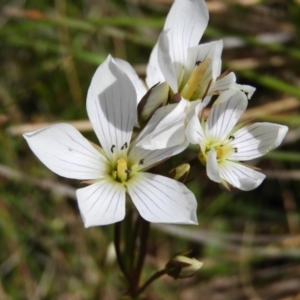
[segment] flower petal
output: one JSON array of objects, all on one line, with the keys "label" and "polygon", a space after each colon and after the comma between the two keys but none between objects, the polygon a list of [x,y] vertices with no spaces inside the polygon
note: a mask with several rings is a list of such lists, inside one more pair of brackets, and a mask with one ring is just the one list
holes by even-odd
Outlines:
[{"label": "flower petal", "polygon": [[199,117],[198,117],[203,108],[202,102],[200,102],[196,107],[195,109],[195,113],[191,118],[186,128],[186,136],[188,140],[191,144],[201,144],[203,143],[205,139],[205,135],[202,127],[200,123]]},{"label": "flower petal", "polygon": [[120,151],[121,148],[125,143],[129,144],[131,137],[133,127],[137,120],[136,105],[137,107],[137,98],[135,88],[128,77],[114,62],[110,55],[104,62],[104,63],[99,66],[94,75],[88,91],[87,102],[87,110],[90,120],[98,138],[107,156],[111,158],[112,154],[111,150],[112,146],[115,146],[114,151]]},{"label": "flower petal", "polygon": [[124,186],[110,179],[105,179],[98,182],[76,191],[77,198],[80,211],[85,227],[104,225],[115,223],[124,219],[125,213],[125,195],[126,195]]},{"label": "flower petal", "polygon": [[229,161],[224,161],[219,167],[221,177],[231,184],[231,185],[244,191],[249,191],[254,189],[260,185],[266,176],[260,172],[258,172],[248,167],[241,164]]},{"label": "flower petal", "polygon": [[233,89],[240,90],[246,93],[247,94],[247,98],[250,99],[251,99],[252,96],[256,90],[256,88],[249,85],[243,85],[235,83],[233,83],[230,87],[230,89]]},{"label": "flower petal", "polygon": [[249,102],[243,92],[237,91],[229,90],[222,93],[214,103],[206,124],[206,135],[208,140],[215,141],[219,141],[221,142],[228,137],[227,136],[234,127],[239,119],[246,109]]},{"label": "flower petal", "polygon": [[234,73],[230,71],[230,73],[223,77],[219,79],[211,85],[209,90],[208,93],[210,95],[217,95],[224,91],[228,90],[229,89],[233,90],[237,90],[245,92],[247,94],[247,98],[250,99],[255,91],[257,89],[253,87],[248,85],[241,85],[236,83],[236,77]]},{"label": "flower petal", "polygon": [[137,103],[139,103],[139,102],[146,93],[147,91],[147,89],[145,85],[142,80],[141,80],[133,67],[126,61],[118,58],[114,58],[114,61],[123,72],[128,76],[135,88],[137,95]]},{"label": "flower petal", "polygon": [[158,149],[162,149],[175,146],[185,142],[185,133],[186,109],[189,104],[189,102],[183,99],[177,104],[173,104],[162,107],[157,110],[156,111],[136,141],[136,145],[143,148],[151,150]]},{"label": "flower petal", "polygon": [[211,84],[208,94],[213,95],[218,95],[225,91],[229,89],[232,84],[235,84],[236,80],[236,77],[234,73],[232,72],[230,72],[230,73],[223,77],[218,79],[212,84]]},{"label": "flower petal", "polygon": [[168,99],[169,93],[169,87],[166,81],[161,83],[155,86],[150,90],[148,98],[146,103],[142,110],[141,114],[141,118],[144,120],[148,120],[159,107],[166,105]]},{"label": "flower petal", "polygon": [[216,154],[216,152],[214,148],[211,148],[208,154],[207,159],[207,166],[206,164],[207,175],[211,180],[219,183],[221,182],[221,178],[218,164]]},{"label": "flower petal", "polygon": [[175,68],[174,64],[171,60],[170,54],[169,37],[169,32],[165,31],[164,31],[160,34],[158,42],[158,60],[160,68],[164,76],[165,80],[169,85],[174,93],[178,93],[178,79]]},{"label": "flower petal", "polygon": [[[188,49],[188,55],[187,68],[184,75],[183,82],[184,84],[188,80],[190,75],[194,69],[196,65],[203,62],[207,59],[209,59],[209,63],[204,73],[198,90],[201,89],[205,91],[209,82],[210,82],[212,79],[213,83],[220,74],[221,70],[221,55],[223,47],[223,43],[222,40],[218,41],[202,44]],[[196,93],[200,93],[197,90]]]},{"label": "flower petal", "polygon": [[141,161],[143,162],[139,165],[138,171],[143,171],[148,169],[160,162],[183,151],[188,147],[189,143],[186,139],[184,142],[180,144],[175,146],[162,149],[152,150],[148,150],[141,147],[131,147],[129,151],[128,156],[129,161],[133,163]]},{"label": "flower petal", "polygon": [[50,170],[59,175],[68,178],[85,180],[98,179],[104,176],[108,168],[108,160],[98,151],[72,126],[68,124],[57,124],[32,132],[26,133],[23,135],[34,153]]},{"label": "flower petal", "polygon": [[127,183],[128,192],[132,200],[143,218],[150,222],[157,223],[193,224],[198,224],[196,214],[197,202],[193,193],[187,189],[185,185],[172,179],[158,175],[147,173],[140,173]]},{"label": "flower petal", "polygon": [[243,161],[253,159],[261,156],[280,145],[288,130],[288,127],[282,125],[269,123],[265,123],[257,123],[253,124],[248,127],[244,127],[233,134],[234,138],[231,144],[232,147],[237,149],[237,152],[232,153],[227,159],[234,160]]},{"label": "flower petal", "polygon": [[173,62],[175,63],[177,78],[181,78],[182,68],[186,63],[187,57],[187,49],[198,44],[207,26],[209,17],[207,7],[204,0],[176,0],[173,4],[168,15],[165,23],[164,30],[170,29],[170,55]]},{"label": "flower petal", "polygon": [[146,82],[149,89],[155,85],[160,82],[164,82],[165,80],[163,73],[161,71],[158,61],[158,43],[156,43],[151,53],[149,61],[147,66],[146,73],[147,74],[146,78]]}]

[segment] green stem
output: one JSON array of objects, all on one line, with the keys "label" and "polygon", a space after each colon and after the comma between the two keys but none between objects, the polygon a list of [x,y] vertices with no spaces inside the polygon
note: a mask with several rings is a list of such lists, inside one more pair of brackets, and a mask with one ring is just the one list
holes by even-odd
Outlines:
[{"label": "green stem", "polygon": [[119,265],[120,269],[128,283],[129,289],[132,290],[132,281],[125,267],[122,257],[120,249],[120,240],[121,226],[121,222],[117,222],[116,224],[115,222],[114,233],[114,243],[116,254],[117,261]]},{"label": "green stem", "polygon": [[147,250],[147,244],[149,232],[150,223],[142,218],[143,217],[140,217],[141,221],[140,240],[140,249],[135,271],[134,274],[134,284],[135,288],[137,288],[139,284],[139,281],[141,273],[145,258]]},{"label": "green stem", "polygon": [[153,274],[140,288],[136,291],[135,296],[136,297],[142,293],[146,288],[149,285],[154,281],[162,276],[166,274],[166,270],[164,269],[162,270],[161,270]]},{"label": "green stem", "polygon": [[136,244],[136,242],[138,238],[138,234],[140,229],[141,229],[141,224],[142,220],[140,216],[138,214],[135,222],[135,226],[133,230],[132,240],[131,244],[130,253],[131,260],[130,269],[133,273],[134,267],[134,260],[136,249],[137,242]]}]

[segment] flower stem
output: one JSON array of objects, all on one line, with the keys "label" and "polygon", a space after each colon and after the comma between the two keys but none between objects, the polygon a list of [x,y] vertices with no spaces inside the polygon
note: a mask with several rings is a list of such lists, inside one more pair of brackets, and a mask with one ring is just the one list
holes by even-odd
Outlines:
[{"label": "flower stem", "polygon": [[135,260],[134,259],[136,251],[137,242],[138,236],[139,230],[140,232],[142,219],[137,213],[135,223],[132,235],[132,240],[130,252],[131,261],[130,270],[132,270],[133,273],[134,271],[134,264]]},{"label": "flower stem", "polygon": [[122,222],[117,222],[116,224],[115,222],[114,233],[114,244],[116,253],[117,261],[119,265],[120,269],[128,283],[128,284],[131,290],[132,288],[132,281],[125,267],[122,257],[120,249],[121,223]]},{"label": "flower stem", "polygon": [[134,274],[134,284],[137,289],[138,286],[141,273],[145,258],[147,250],[147,244],[149,232],[150,223],[142,218],[143,217],[140,217],[141,221],[140,240],[140,245],[139,254]]},{"label": "flower stem", "polygon": [[154,281],[162,276],[166,274],[166,270],[164,269],[159,271],[158,271],[151,276],[136,292],[134,296],[136,297],[142,293],[146,288],[149,285]]}]

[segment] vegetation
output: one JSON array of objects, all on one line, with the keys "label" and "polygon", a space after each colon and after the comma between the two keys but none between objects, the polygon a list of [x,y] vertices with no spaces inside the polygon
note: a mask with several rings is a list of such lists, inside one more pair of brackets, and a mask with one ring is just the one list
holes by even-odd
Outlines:
[{"label": "vegetation", "polygon": [[[31,152],[21,134],[42,127],[50,123],[73,123],[87,138],[98,143],[87,118],[85,103],[86,92],[95,69],[109,54],[129,61],[143,78],[151,50],[156,41],[172,1],[168,0],[137,1],[125,0],[104,1],[28,0],[24,1],[6,1],[0,10],[0,52],[1,56],[0,97],[0,299],[57,299],[62,300],[97,299],[120,299],[123,291],[122,279],[112,250],[113,226],[107,226],[84,229],[76,203],[75,190],[81,185],[76,181],[60,178],[44,167]],[[253,299],[272,299],[291,300],[300,298],[300,188],[299,115],[300,101],[300,45],[299,24],[300,2],[296,0],[233,0],[219,1],[207,0],[211,20],[201,42],[224,39],[223,70],[230,68],[236,73],[239,83],[257,87],[243,120],[269,121],[288,125],[290,130],[281,148],[254,162],[268,177],[260,187],[250,193],[233,189],[229,192],[206,177],[205,168],[194,168],[191,175],[195,179],[187,185],[197,195],[199,226],[152,226],[142,281],[165,266],[168,260],[183,249],[191,250],[192,256],[205,263],[197,275],[192,278],[175,280],[166,276],[153,283],[144,293],[145,299]],[[166,171],[176,166],[176,156],[163,164]]]}]

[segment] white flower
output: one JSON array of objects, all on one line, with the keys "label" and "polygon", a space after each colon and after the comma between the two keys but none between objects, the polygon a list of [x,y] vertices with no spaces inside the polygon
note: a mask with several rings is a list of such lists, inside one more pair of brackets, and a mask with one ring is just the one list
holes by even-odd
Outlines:
[{"label": "white flower", "polygon": [[[139,146],[143,145],[147,149],[161,149],[178,145],[186,140],[185,133],[186,126],[194,113],[194,108],[202,98],[201,108],[205,107],[208,103],[212,95],[217,95],[226,90],[242,90],[248,94],[249,99],[256,89],[249,86],[236,84],[236,78],[233,72],[220,77],[222,63],[221,56],[223,45],[222,41],[217,41],[199,45],[199,42],[206,28],[208,21],[208,11],[204,0],[175,0],[168,15],[164,26],[164,30],[161,34],[158,41],[151,54],[147,69],[147,74],[146,81],[149,88],[159,82],[166,81],[170,87],[170,98],[174,96],[180,99],[179,104],[172,104],[158,109],[155,114],[157,121],[156,126],[151,128],[150,133],[140,142]],[[169,96],[168,90],[164,90],[160,99],[162,105]]]},{"label": "white flower", "polygon": [[191,120],[187,127],[186,132],[188,138],[191,143],[200,145],[199,160],[206,165],[207,174],[210,179],[216,182],[221,182],[228,188],[227,182],[240,189],[246,191],[251,190],[259,186],[265,177],[265,175],[254,170],[254,168],[240,163],[240,161],[247,161],[261,156],[280,145],[288,130],[287,126],[269,123],[256,123],[249,126],[238,129],[234,128],[237,122],[246,109],[248,101],[245,95],[239,91],[226,91],[221,94],[215,102],[207,120],[200,123],[197,114]]},{"label": "white flower", "polygon": [[134,86],[137,93],[137,103],[139,103],[144,96],[147,96],[147,101],[143,105],[142,109],[139,116],[142,121],[146,121],[150,118],[157,108],[162,107],[160,106],[166,105],[168,99],[169,87],[166,82],[160,82],[162,83],[157,82],[154,86],[146,87],[145,83],[141,80],[136,72],[132,66],[127,62],[121,59],[115,58],[114,60],[117,65],[124,71],[131,81]]},{"label": "white flower", "polygon": [[184,99],[193,101],[194,100],[202,99],[205,95],[210,96],[219,94],[223,91],[230,89],[236,89],[245,91],[250,99],[256,88],[249,86],[236,84],[236,79],[234,73],[230,73],[221,78],[218,78],[221,72],[221,56],[223,45],[222,40],[199,45],[199,42],[207,26],[209,17],[207,7],[204,0],[175,0],[168,15],[162,32],[157,43],[152,51],[147,69],[147,76],[146,81],[149,88],[158,82],[167,81],[171,89],[172,94],[180,94]]},{"label": "white flower", "polygon": [[136,92],[129,78],[109,56],[104,63],[98,68],[92,80],[87,97],[87,112],[95,132],[101,144],[101,147],[94,145],[88,141],[73,127],[67,124],[57,124],[35,132],[27,133],[24,136],[33,152],[49,169],[61,176],[83,180],[91,185],[77,190],[77,196],[79,208],[86,227],[114,223],[123,219],[125,215],[125,202],[127,192],[143,218],[151,222],[197,224],[196,209],[197,203],[194,195],[181,183],[166,177],[145,172],[149,168],[161,161],[184,150],[187,144],[181,146],[155,151],[146,150],[135,146],[143,134],[137,139],[131,143],[132,132],[137,116],[136,112],[137,104]]},{"label": "white flower", "polygon": [[170,147],[174,147],[180,145],[185,145],[187,142],[186,133],[186,126],[191,118],[195,113],[194,112],[196,105],[200,111],[205,105],[205,103],[197,101],[193,102],[190,102],[184,99],[183,99],[177,104],[171,104],[164,106],[160,108],[153,114],[152,121],[148,123],[145,127],[145,133],[136,145],[145,149],[153,150],[158,149],[165,149]]}]

